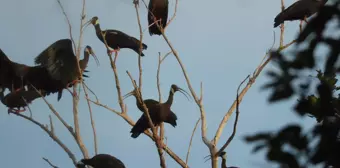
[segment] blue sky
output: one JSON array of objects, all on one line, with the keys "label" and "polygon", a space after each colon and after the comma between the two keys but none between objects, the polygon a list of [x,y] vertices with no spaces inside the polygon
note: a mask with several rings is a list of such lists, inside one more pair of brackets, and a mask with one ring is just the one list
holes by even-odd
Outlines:
[{"label": "blue sky", "polygon": [[[278,45],[279,28],[273,29],[273,19],[280,10],[280,1],[264,0],[260,1],[242,0],[213,0],[209,1],[197,0],[180,0],[177,17],[167,29],[166,33],[178,52],[187,70],[194,89],[199,92],[200,81],[204,83],[204,105],[206,109],[208,139],[212,139],[222,118],[234,100],[239,83],[256,68],[273,42],[273,30],[276,33],[276,46]],[[56,40],[69,37],[68,26],[56,0],[32,0],[30,1],[2,1],[0,8],[0,20],[2,20],[0,35],[0,48],[14,61],[32,66],[34,58],[44,49]],[[252,146],[245,143],[242,139],[244,135],[263,130],[275,130],[290,122],[301,122],[291,111],[293,100],[270,105],[267,101],[268,92],[259,89],[268,79],[263,73],[246,95],[240,107],[241,111],[237,136],[227,149],[229,165],[244,167],[275,167],[265,162],[263,153],[251,154]],[[0,123],[0,157],[2,167],[32,167],[41,168],[49,166],[40,158],[45,157],[60,167],[72,167],[72,163],[64,151],[44,132],[40,128],[28,121],[7,113],[7,109],[1,104]],[[153,142],[143,134],[137,139],[130,138],[130,127],[122,118],[102,108],[92,105],[97,128],[99,152],[112,154],[123,161],[127,167],[159,167],[159,159]],[[90,44],[101,62],[99,68],[91,58],[88,68],[90,78],[86,80],[88,86],[94,90],[102,103],[119,110],[113,75],[104,45],[97,39],[93,25],[85,30],[83,47]],[[102,29],[116,29],[138,38],[139,34],[135,10],[132,2],[124,0],[102,0],[100,1],[87,1],[87,19],[98,15]],[[176,94],[172,108],[178,117],[178,124],[176,128],[166,125],[166,135],[168,139],[168,146],[184,160],[185,158],[192,130],[199,116],[199,110],[193,100],[189,101],[181,94]],[[150,36],[145,30],[144,41],[148,46],[143,59],[143,97],[159,100],[156,85],[156,74],[158,59],[158,52],[165,53],[171,50],[160,36]],[[167,98],[170,87],[173,83],[189,91],[176,58],[170,55],[162,65],[161,74],[161,85],[163,100]],[[134,88],[125,72],[130,71],[134,78],[138,78],[138,56],[131,50],[121,49],[117,64],[123,95]],[[208,149],[201,141],[200,125],[194,137],[189,163],[190,167],[197,168],[210,167],[210,162],[204,163],[204,156],[209,154]],[[80,102],[80,114],[81,134],[90,154],[94,154],[92,133],[86,101],[82,98]],[[63,98],[57,103],[57,95],[52,95],[46,98],[72,126],[72,103],[70,93],[64,92]],[[65,9],[70,18],[74,37],[78,39],[81,7],[81,0],[73,1],[62,0]],[[82,157],[77,145],[64,127],[53,116],[57,135],[75,154],[78,160]],[[48,116],[51,112],[42,100],[37,100],[30,105],[35,118],[45,124],[48,124]],[[288,22],[286,26],[285,43],[291,42],[298,30],[298,22]],[[131,97],[125,101],[128,107],[128,113],[135,121],[142,113],[135,107],[135,99]],[[234,114],[222,135],[218,146],[222,146],[231,133]],[[140,11],[143,30],[147,25],[147,10],[142,6]],[[167,155],[166,162],[169,168],[181,167]],[[175,0],[170,0],[170,17],[175,5]],[[308,126],[315,121],[311,119],[306,119],[302,122]],[[286,6],[292,4],[294,0],[285,1]],[[269,63],[265,70],[273,68]]]}]

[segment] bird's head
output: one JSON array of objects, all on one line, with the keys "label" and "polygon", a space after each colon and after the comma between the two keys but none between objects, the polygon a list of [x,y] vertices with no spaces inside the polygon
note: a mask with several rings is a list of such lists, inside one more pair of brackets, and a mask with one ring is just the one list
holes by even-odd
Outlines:
[{"label": "bird's head", "polygon": [[85,48],[85,53],[89,55],[93,56],[94,60],[95,59],[97,66],[99,66],[99,61],[95,54],[93,50],[90,46],[87,45]]},{"label": "bird's head", "polygon": [[183,89],[174,84],[172,84],[171,87],[171,91],[173,94],[178,91],[180,92],[187,97],[188,101],[189,100],[190,94],[189,94]]},{"label": "bird's head", "polygon": [[99,24],[99,20],[97,16],[93,16],[95,17],[91,17],[93,18],[91,19],[84,24],[85,28],[86,27],[91,24],[94,25],[95,25]]},{"label": "bird's head", "polygon": [[90,20],[93,25],[95,25],[99,24],[99,20],[97,16],[95,16]]}]

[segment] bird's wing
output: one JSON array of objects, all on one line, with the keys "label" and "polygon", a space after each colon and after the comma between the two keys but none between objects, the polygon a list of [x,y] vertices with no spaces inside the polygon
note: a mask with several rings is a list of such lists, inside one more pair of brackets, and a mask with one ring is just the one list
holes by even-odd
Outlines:
[{"label": "bird's wing", "polygon": [[151,99],[147,99],[145,100],[144,101],[144,102],[147,107],[155,105],[158,105],[160,103],[158,101]]},{"label": "bird's wing", "polygon": [[316,2],[313,2],[309,0],[299,0],[287,8],[277,16],[285,20],[293,20],[302,18],[310,13],[310,8],[309,10],[311,3],[312,5]]},{"label": "bird's wing", "polygon": [[109,166],[107,167],[121,168],[125,168],[125,166],[119,159],[115,158],[111,159],[109,162]]},{"label": "bird's wing", "polygon": [[[13,107],[23,107],[27,106],[27,103],[29,103],[36,99],[41,97],[41,95],[35,91],[30,91],[20,90],[20,91],[8,93],[5,97],[7,105],[8,104]],[[42,93],[43,96],[46,93]]]},{"label": "bird's wing", "polygon": [[119,45],[119,46],[124,47],[133,47],[139,44],[137,39],[121,31],[117,30],[106,30],[106,39],[112,39],[120,44]]},{"label": "bird's wing", "polygon": [[49,46],[35,58],[35,63],[44,67],[47,68],[47,69],[49,73],[54,79],[59,80],[60,80],[63,75],[63,74],[67,74],[67,69],[66,69],[72,62],[74,58],[72,57],[75,57],[73,52],[72,43],[70,39],[62,39],[57,41]]}]

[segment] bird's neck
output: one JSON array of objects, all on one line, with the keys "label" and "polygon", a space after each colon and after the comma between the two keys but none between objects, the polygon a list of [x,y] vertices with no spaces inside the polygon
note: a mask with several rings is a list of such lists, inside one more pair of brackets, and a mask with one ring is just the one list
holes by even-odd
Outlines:
[{"label": "bird's neck", "polygon": [[80,66],[81,70],[85,70],[87,66],[89,59],[89,55],[86,51],[84,54],[84,58],[80,61]]},{"label": "bird's neck", "polygon": [[[134,96],[136,100],[137,107],[140,109],[143,109],[143,106],[142,105],[138,100],[137,96]],[[142,101],[143,101],[142,97],[141,100]]]},{"label": "bird's neck", "polygon": [[95,24],[97,25],[94,25],[96,32],[97,36],[100,38],[102,38],[102,31],[100,27],[100,24]]},{"label": "bird's neck", "polygon": [[166,105],[167,104],[171,105],[173,102],[174,93],[170,90],[168,100],[166,101]]}]

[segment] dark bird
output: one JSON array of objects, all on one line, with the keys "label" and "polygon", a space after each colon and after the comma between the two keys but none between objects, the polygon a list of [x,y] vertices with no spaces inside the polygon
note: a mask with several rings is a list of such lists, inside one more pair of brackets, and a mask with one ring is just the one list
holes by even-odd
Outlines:
[{"label": "dark bird", "polygon": [[84,52],[84,59],[79,61],[80,71],[77,66],[77,59],[73,51],[72,45],[72,41],[69,39],[62,39],[55,42],[49,46],[43,51],[35,58],[35,63],[40,66],[46,69],[51,79],[58,81],[58,101],[61,98],[63,89],[67,89],[72,93],[68,88],[74,85],[75,83],[80,82],[80,77],[85,69],[88,63],[89,55],[92,55],[96,61],[97,65],[99,65],[99,62],[95,55],[90,46],[86,46]]},{"label": "dark bird", "polygon": [[107,154],[99,154],[89,159],[83,159],[79,162],[77,164],[77,168],[85,168],[85,165],[88,165],[93,167],[94,168],[125,168],[125,167],[124,163],[115,157]]},{"label": "dark bird", "polygon": [[[164,122],[171,124],[174,128],[178,124],[176,123],[177,117],[175,113],[170,109],[173,101],[174,94],[176,91],[180,91],[182,93],[186,96],[186,91],[173,84],[171,87],[168,99],[165,103],[160,103],[157,101],[150,99],[143,101],[147,108],[148,108],[149,114],[153,123],[154,123],[154,126],[157,126]],[[131,137],[136,138],[142,133],[149,128],[150,128],[148,120],[146,115],[143,113],[142,115],[133,127],[130,132],[132,133]],[[124,98],[126,98],[132,95],[136,98],[137,102],[137,106],[139,110],[144,111],[136,96],[137,92],[134,90],[124,96]]]},{"label": "dark bird", "polygon": [[277,15],[274,20],[274,28],[278,26],[284,22],[284,21],[303,20],[307,22],[306,19],[317,12],[327,1],[328,0],[299,0],[293,4]]},{"label": "dark bird", "polygon": [[168,7],[169,1],[167,0],[149,0],[148,11],[149,9],[148,16],[149,32],[151,37],[153,34],[160,35],[162,34],[157,25],[156,22],[164,29],[166,27],[168,16]]},{"label": "dark bird", "polygon": [[[110,53],[114,52],[118,52],[121,48],[128,48],[133,50],[137,53],[139,54],[140,45],[140,41],[137,39],[122,32],[118,30],[106,30],[102,31],[100,27],[99,21],[97,16],[96,16],[86,23],[86,27],[87,26],[92,23],[94,25],[96,32],[97,37],[105,44],[106,40],[107,45],[114,50],[108,51]],[[143,43],[142,46],[143,50],[147,50],[147,45]],[[142,54],[141,52],[141,56],[144,56],[143,52]],[[103,35],[105,38],[105,42],[104,40]]]},{"label": "dark bird", "polygon": [[[23,89],[17,90],[19,91],[8,93],[5,97],[4,92],[4,88],[0,88],[0,99],[3,104],[7,107],[9,108],[8,111],[8,113],[14,112],[19,113],[17,112],[22,112],[26,111],[26,108],[24,108],[34,100],[41,97],[42,94],[43,97],[46,94],[43,92],[42,91],[41,95],[38,92],[34,91],[27,91]],[[23,108],[23,110],[21,110],[19,109]]]}]

